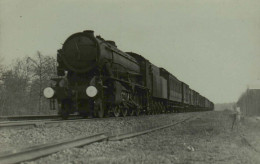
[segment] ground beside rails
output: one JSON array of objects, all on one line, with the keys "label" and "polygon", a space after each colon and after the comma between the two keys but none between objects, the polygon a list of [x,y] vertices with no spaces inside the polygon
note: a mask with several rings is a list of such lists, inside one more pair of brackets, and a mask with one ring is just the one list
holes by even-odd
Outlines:
[{"label": "ground beside rails", "polygon": [[77,147],[104,140],[109,141],[114,141],[121,140],[138,136],[144,134],[150,133],[154,131],[158,130],[177,125],[183,123],[188,120],[189,120],[195,117],[187,117],[179,121],[172,123],[170,123],[154,127],[147,128],[141,127],[136,127],[133,129],[126,129],[122,131],[106,132],[100,134],[96,134],[91,136],[80,136],[73,139],[67,140],[51,143],[44,144],[26,148],[25,149],[15,150],[15,152],[7,152],[0,154],[0,163],[16,163],[37,158],[51,154],[61,150],[73,147]]}]

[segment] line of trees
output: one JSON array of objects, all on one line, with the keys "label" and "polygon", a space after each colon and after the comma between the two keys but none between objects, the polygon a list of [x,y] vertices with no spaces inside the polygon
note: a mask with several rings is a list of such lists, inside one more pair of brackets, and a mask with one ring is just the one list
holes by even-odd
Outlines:
[{"label": "line of trees", "polygon": [[39,51],[32,57],[27,57],[14,61],[12,65],[8,67],[4,67],[2,62],[0,65],[0,115],[23,115],[46,114],[50,114],[56,111],[49,111],[49,101],[43,97],[43,89],[50,84],[50,78],[56,76],[56,61],[54,57],[42,55]]}]

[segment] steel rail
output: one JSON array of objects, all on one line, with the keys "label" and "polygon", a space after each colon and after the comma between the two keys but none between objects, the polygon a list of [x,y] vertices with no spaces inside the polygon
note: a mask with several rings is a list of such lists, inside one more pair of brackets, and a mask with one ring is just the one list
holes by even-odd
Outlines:
[{"label": "steel rail", "polygon": [[[85,118],[87,119],[79,118],[81,119],[74,118],[67,120],[58,119],[50,120],[45,120],[47,119],[41,120],[32,120],[14,121],[0,121],[0,129],[8,128],[25,127],[38,127],[43,126],[60,123],[72,122],[89,121],[103,120],[112,119],[118,119],[132,117],[136,117],[134,116],[128,116],[126,117],[118,117],[120,118],[115,117],[99,118]],[[149,115],[141,115],[143,116],[138,116],[141,117],[149,117]]]},{"label": "steel rail", "polygon": [[10,121],[0,122],[0,129],[4,128],[19,127],[32,127],[30,126],[36,127],[48,125],[53,124],[59,123],[72,122],[78,122],[83,121],[98,120],[95,118],[93,119],[79,119],[63,120],[34,120],[18,121]]},{"label": "steel rail", "polygon": [[133,132],[120,135],[112,136],[114,137],[109,137],[109,141],[117,141],[125,139],[134,137],[145,134],[158,130],[159,130],[170,127],[174,126],[178,124],[180,124],[192,118],[194,118],[194,116],[190,116],[192,117],[189,117],[181,121],[180,121],[173,123],[165,125],[164,125],[157,127],[142,131],[138,132]]},{"label": "steel rail", "polygon": [[36,159],[41,157],[49,155],[62,150],[74,147],[79,147],[90,144],[96,142],[107,140],[108,141],[116,141],[134,137],[152,132],[158,130],[159,130],[173,126],[184,122],[192,118],[194,118],[194,116],[192,116],[177,122],[152,128],[151,129],[135,132],[129,132],[122,134],[120,134],[102,133],[90,136],[83,136],[77,137],[73,139],[69,139],[57,142],[38,145],[18,150],[11,151],[0,154],[0,163],[5,163],[5,164],[22,162],[25,161]]},{"label": "steel rail", "polygon": [[5,120],[9,121],[14,120],[12,121],[19,120],[28,120],[43,119],[47,119],[60,118],[60,116],[58,115],[23,115],[19,116],[17,115],[15,116],[0,116],[0,121],[7,121]]},{"label": "steel rail", "polygon": [[78,137],[74,139],[66,140],[49,144],[44,144],[31,147],[25,149],[15,150],[11,152],[3,153],[0,157],[0,163],[7,164],[12,163],[16,163],[20,162],[34,159],[54,153],[64,149],[81,146],[85,145],[104,140],[108,138],[109,137],[103,134],[96,134],[98,135],[88,136]]}]

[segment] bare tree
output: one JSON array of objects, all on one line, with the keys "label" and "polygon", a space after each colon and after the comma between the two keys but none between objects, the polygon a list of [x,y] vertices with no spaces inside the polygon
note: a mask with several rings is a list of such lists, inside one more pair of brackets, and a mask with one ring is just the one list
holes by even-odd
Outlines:
[{"label": "bare tree", "polygon": [[30,73],[31,78],[31,95],[37,95],[38,103],[38,109],[40,113],[42,111],[43,103],[43,90],[49,83],[51,77],[55,76],[56,72],[56,62],[55,58],[48,56],[44,56],[38,51],[36,56],[34,58],[28,57],[26,61],[27,63],[28,69]]},{"label": "bare tree", "polygon": [[2,108],[1,114],[5,114],[9,115],[18,114],[25,112],[27,110],[27,106],[26,105],[28,101],[27,90],[29,84],[28,83],[29,79],[27,75],[26,64],[21,60],[17,60],[14,65],[11,69],[4,70],[2,73],[1,97],[2,102],[1,105],[1,110]]},{"label": "bare tree", "polygon": [[4,68],[0,61],[0,115],[31,114],[37,114],[50,113],[49,110],[42,111],[43,107],[49,107],[49,102],[44,98],[42,92],[44,88],[48,86],[51,77],[55,76],[56,72],[56,62],[55,58],[48,56],[43,56],[39,51],[35,56],[31,57],[27,57],[22,59],[18,59],[8,68]]}]

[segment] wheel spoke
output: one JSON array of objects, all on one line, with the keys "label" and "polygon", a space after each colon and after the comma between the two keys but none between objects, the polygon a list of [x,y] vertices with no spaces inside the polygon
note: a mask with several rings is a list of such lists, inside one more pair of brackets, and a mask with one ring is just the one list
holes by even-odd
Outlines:
[{"label": "wheel spoke", "polygon": [[113,109],[113,113],[115,117],[119,117],[120,115],[120,108],[117,104],[115,107],[113,107],[112,111]]},{"label": "wheel spoke", "polygon": [[125,117],[126,117],[128,112],[128,108],[123,107],[121,110],[122,116]]},{"label": "wheel spoke", "polygon": [[132,116],[134,115],[136,110],[134,109],[130,109],[129,111],[129,115]]},{"label": "wheel spoke", "polygon": [[135,115],[138,116],[140,115],[140,108],[137,108],[135,111]]}]

